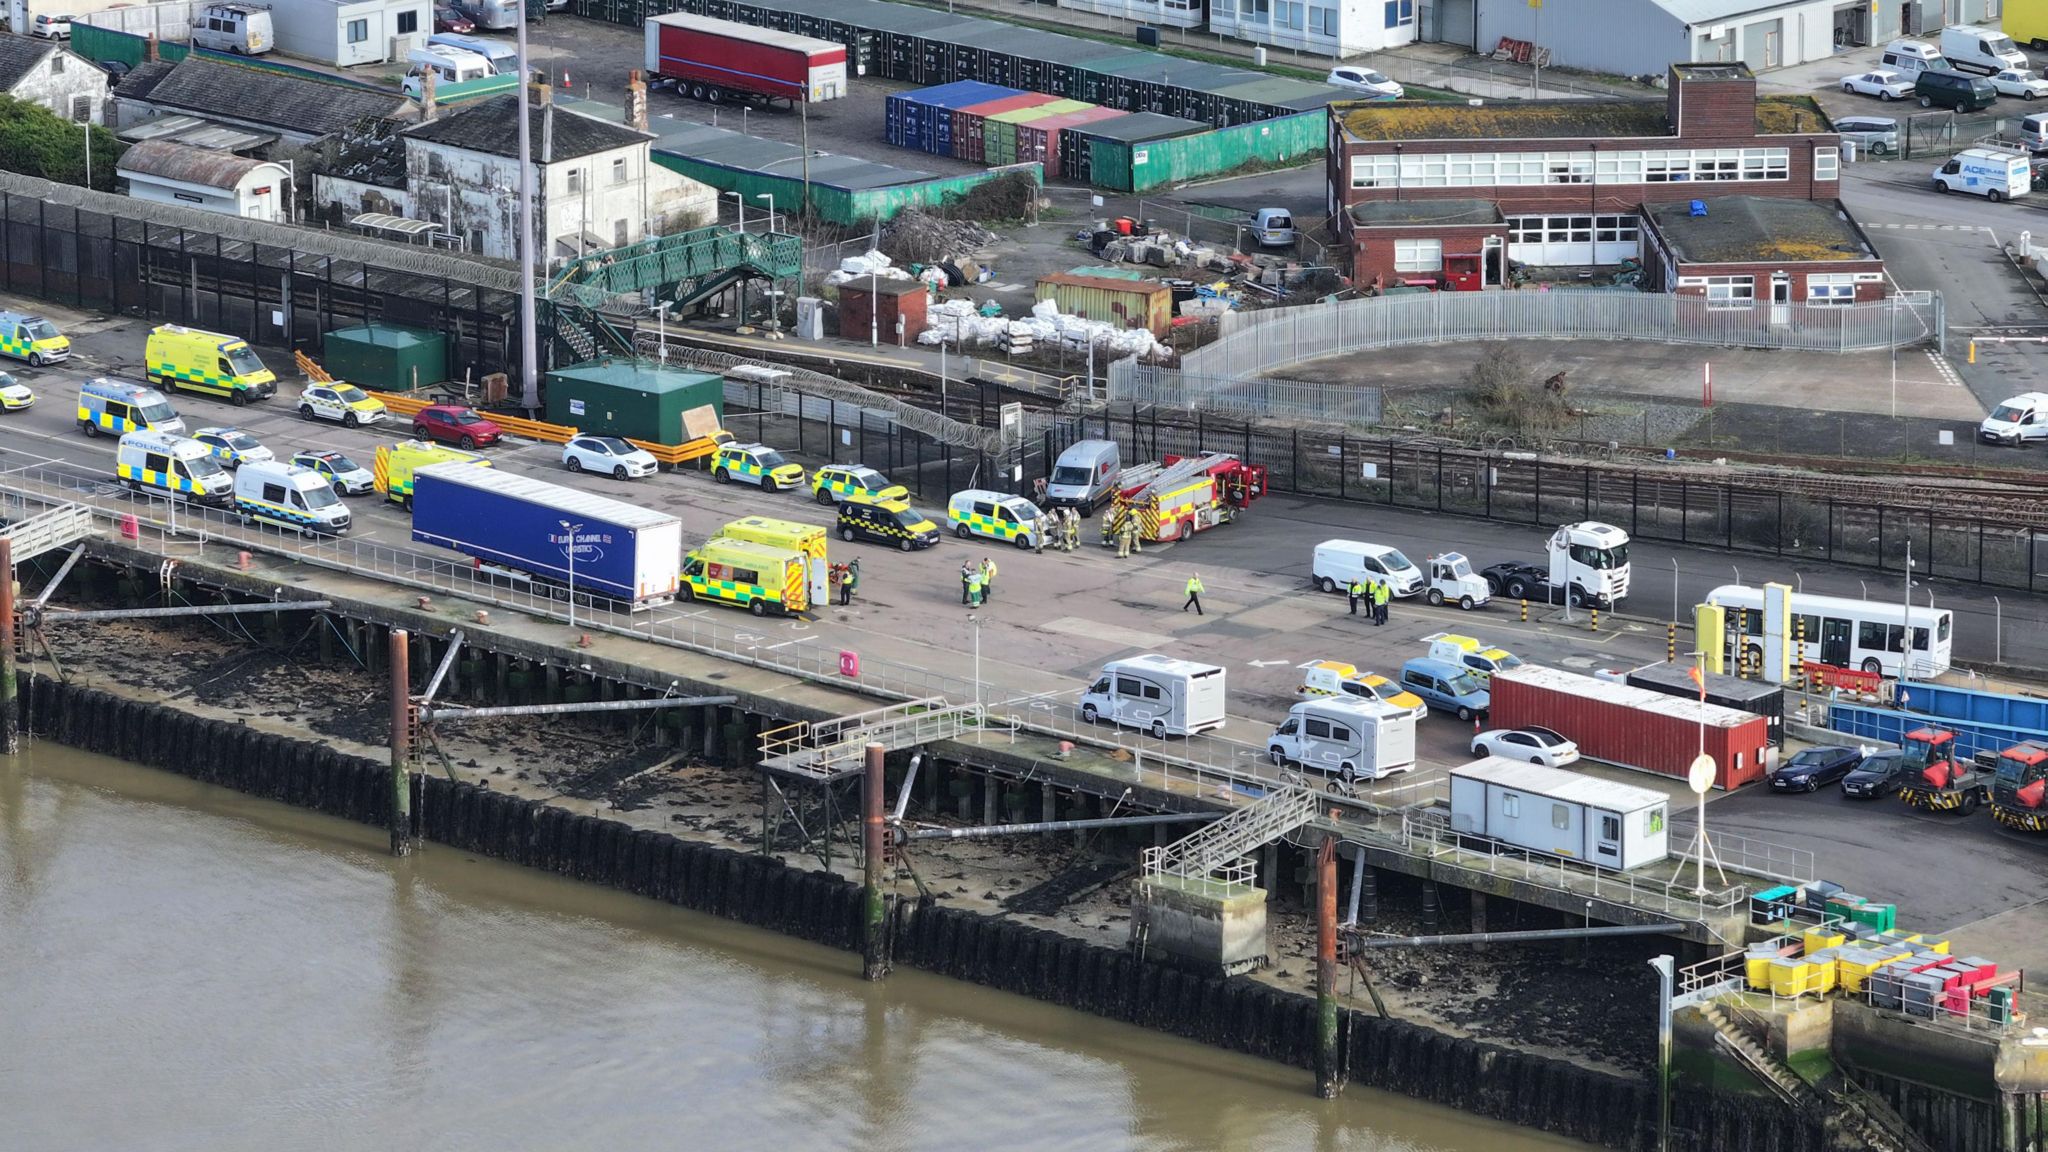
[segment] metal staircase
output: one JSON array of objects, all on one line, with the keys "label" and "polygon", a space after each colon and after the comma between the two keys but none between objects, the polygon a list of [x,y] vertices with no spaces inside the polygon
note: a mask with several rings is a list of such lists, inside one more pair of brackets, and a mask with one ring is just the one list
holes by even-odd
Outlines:
[{"label": "metal staircase", "polygon": [[761,733],[762,770],[824,781],[861,769],[867,745],[878,742],[890,750],[921,746],[957,737],[967,730],[982,728],[985,718],[981,704],[951,705],[941,696],[903,703],[818,723],[802,722]]},{"label": "metal staircase", "polygon": [[1796,1111],[1821,1121],[1830,1130],[1834,1146],[1876,1152],[1933,1152],[1886,1103],[1842,1074],[1827,1088],[1811,1084],[1769,1052],[1762,1041],[1763,1021],[1732,996],[1706,1002],[1699,1007],[1702,1017],[1715,1029],[1715,1044],[1762,1081],[1781,1100]]},{"label": "metal staircase", "polygon": [[802,239],[794,234],[741,232],[722,225],[659,237],[653,237],[625,247],[610,249],[571,261],[548,282],[547,297],[560,303],[573,303],[587,309],[601,309],[620,297],[644,298],[650,292],[663,299],[679,300],[690,294],[698,284],[742,271],[758,279],[775,280],[794,278],[802,272]]},{"label": "metal staircase", "polygon": [[1145,872],[1148,878],[1171,878],[1199,882],[1208,880],[1218,871],[1232,865],[1257,848],[1300,828],[1315,818],[1319,807],[1316,794],[1303,787],[1282,785],[1270,789],[1264,797],[1243,806],[1174,843],[1145,851]]},{"label": "metal staircase", "polygon": [[13,563],[19,564],[47,552],[66,547],[94,533],[93,510],[85,504],[64,504],[6,524],[0,531],[11,543]]}]

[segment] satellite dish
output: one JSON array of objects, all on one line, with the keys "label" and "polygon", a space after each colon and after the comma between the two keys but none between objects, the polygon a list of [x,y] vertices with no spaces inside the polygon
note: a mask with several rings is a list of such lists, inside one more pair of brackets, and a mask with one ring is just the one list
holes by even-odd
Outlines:
[{"label": "satellite dish", "polygon": [[1703,795],[1712,788],[1716,774],[1716,765],[1712,756],[1702,753],[1691,762],[1687,772],[1688,786],[1693,793]]}]

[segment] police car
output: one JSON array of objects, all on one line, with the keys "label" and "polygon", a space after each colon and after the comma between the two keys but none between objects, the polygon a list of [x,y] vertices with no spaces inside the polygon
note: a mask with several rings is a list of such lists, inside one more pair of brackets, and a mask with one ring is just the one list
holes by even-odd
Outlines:
[{"label": "police car", "polygon": [[0,372],[0,411],[14,411],[27,409],[35,404],[35,395],[30,388],[18,382],[10,373]]},{"label": "police car", "polygon": [[842,502],[838,509],[837,533],[843,541],[850,542],[858,539],[895,546],[905,552],[931,547],[940,542],[941,534],[936,524],[902,500],[869,501],[855,497]]},{"label": "police car", "polygon": [[804,480],[804,471],[801,466],[787,461],[778,451],[758,443],[732,443],[719,446],[714,455],[710,467],[715,479],[722,483],[729,483],[736,479],[772,490],[792,489],[801,486]]},{"label": "police car", "polygon": [[813,475],[812,486],[817,502],[825,505],[856,498],[872,502],[899,501],[907,499],[909,493],[905,487],[891,484],[886,477],[874,469],[860,465],[829,465],[819,468]]},{"label": "police car", "polygon": [[291,465],[312,470],[332,486],[337,495],[347,496],[364,494],[374,490],[374,474],[342,453],[331,451],[305,451],[293,455]]},{"label": "police car", "polygon": [[388,418],[388,412],[382,403],[354,385],[343,382],[329,384],[315,384],[306,388],[300,397],[299,410],[301,417],[309,420],[317,418],[339,422],[349,427],[382,422]]},{"label": "police car", "polygon": [[192,438],[206,445],[222,464],[231,469],[236,469],[246,463],[267,462],[274,459],[274,454],[246,430],[232,427],[206,427],[193,433]]}]

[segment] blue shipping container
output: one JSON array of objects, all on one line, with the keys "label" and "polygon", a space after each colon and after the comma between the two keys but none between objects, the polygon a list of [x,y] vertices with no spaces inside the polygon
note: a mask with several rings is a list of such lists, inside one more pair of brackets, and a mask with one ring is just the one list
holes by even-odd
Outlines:
[{"label": "blue shipping container", "polygon": [[976,81],[958,81],[918,90],[890,98],[890,102],[902,100],[901,131],[890,136],[885,109],[885,137],[890,143],[939,155],[952,155],[952,111],[1003,98],[1023,94],[1022,90]]},{"label": "blue shipping container", "polygon": [[412,539],[442,547],[555,584],[573,584],[578,591],[597,592],[642,608],[674,599],[683,552],[681,524],[677,517],[499,469],[481,469],[458,463],[432,465],[415,470]]},{"label": "blue shipping container", "polygon": [[[1965,721],[2048,734],[2048,700],[1920,682],[1908,682],[1899,689],[1909,694],[1909,705],[1914,711],[1953,720]],[[2039,735],[2030,738],[2045,738]]]}]

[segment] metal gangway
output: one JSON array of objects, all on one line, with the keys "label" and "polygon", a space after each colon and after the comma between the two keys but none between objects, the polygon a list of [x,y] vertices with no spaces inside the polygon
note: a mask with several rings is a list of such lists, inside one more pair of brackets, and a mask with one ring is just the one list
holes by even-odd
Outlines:
[{"label": "metal gangway", "polygon": [[877,743],[892,751],[952,739],[969,730],[981,728],[985,719],[983,706],[973,703],[952,705],[943,697],[929,697],[819,722],[801,722],[762,732],[760,739],[761,770],[823,782],[861,769],[866,746]]},{"label": "metal gangway", "polygon": [[19,564],[47,552],[66,547],[95,533],[92,508],[84,504],[66,503],[12,522],[0,528],[0,535],[11,543],[13,563]]},{"label": "metal gangway", "polygon": [[[1147,881],[1169,880],[1207,890],[1213,886],[1220,889],[1249,885],[1252,873],[1246,858],[1253,850],[1295,831],[1312,821],[1318,813],[1317,794],[1300,786],[1282,785],[1269,789],[1264,795],[1169,845],[1144,850],[1144,876]],[[1225,869],[1229,874],[1219,879],[1215,874]]]}]

